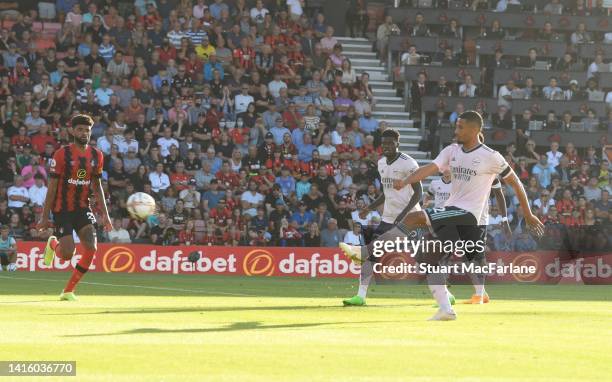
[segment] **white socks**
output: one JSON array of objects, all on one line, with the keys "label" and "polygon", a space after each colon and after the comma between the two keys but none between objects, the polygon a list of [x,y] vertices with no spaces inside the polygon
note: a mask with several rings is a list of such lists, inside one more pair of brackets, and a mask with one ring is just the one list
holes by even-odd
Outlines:
[{"label": "white socks", "polygon": [[441,310],[448,312],[454,312],[450,304],[448,297],[448,291],[445,285],[429,285],[429,289],[430,289],[433,295]]},{"label": "white socks", "polygon": [[484,294],[484,285],[482,284],[474,284],[475,294],[479,296],[483,296]]},{"label": "white socks", "polygon": [[358,296],[364,299],[366,298],[368,288],[370,283],[373,276],[373,267],[374,263],[370,260],[366,260],[361,266],[360,281],[358,293]]},{"label": "white socks", "polygon": [[364,285],[360,283],[358,292],[358,296],[364,299],[366,298],[368,287],[368,285]]}]

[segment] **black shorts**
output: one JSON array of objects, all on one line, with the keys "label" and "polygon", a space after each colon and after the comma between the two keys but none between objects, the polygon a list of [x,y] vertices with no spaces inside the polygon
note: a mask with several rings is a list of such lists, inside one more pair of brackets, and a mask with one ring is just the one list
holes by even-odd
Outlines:
[{"label": "black shorts", "polygon": [[427,217],[429,227],[438,240],[444,242],[449,241],[456,242],[461,241],[465,242],[470,241],[474,243],[478,241],[482,241],[483,246],[476,246],[472,251],[465,251],[465,255],[464,260],[471,261],[477,258],[484,258],[484,249],[480,250],[484,245],[486,237],[486,226],[479,226],[477,221],[473,214],[460,208],[451,206],[440,208],[429,208],[425,210]]},{"label": "black shorts", "polygon": [[9,263],[8,253],[0,252],[0,265],[5,266],[7,266]]},{"label": "black shorts", "polygon": [[77,234],[84,227],[91,224],[95,229],[97,221],[93,212],[89,209],[80,209],[75,211],[54,213],[55,236],[59,238],[66,236],[73,236],[73,229]]},{"label": "black shorts", "polygon": [[383,234],[391,229],[395,227],[394,224],[389,223],[382,221],[381,221],[374,231],[374,238],[381,236]]}]

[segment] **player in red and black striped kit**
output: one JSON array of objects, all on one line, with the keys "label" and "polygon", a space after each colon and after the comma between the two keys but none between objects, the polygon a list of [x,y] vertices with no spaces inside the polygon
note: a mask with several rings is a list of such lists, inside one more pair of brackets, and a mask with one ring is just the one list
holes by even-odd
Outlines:
[{"label": "player in red and black striped kit", "polygon": [[[49,237],[45,251],[45,264],[50,266],[56,254],[65,260],[70,260],[76,252],[73,236],[73,230],[77,233],[83,247],[83,254],[64,290],[60,296],[60,300],[76,300],[74,293],[76,285],[89,268],[97,249],[96,226],[96,218],[90,207],[90,201],[92,194],[96,196],[96,200],[101,212],[103,225],[107,232],[113,229],[106,205],[101,180],[103,165],[103,153],[98,149],[88,145],[91,135],[91,131],[94,121],[87,115],[79,114],[72,118],[72,134],[74,138],[74,143],[62,147],[55,152],[50,167],[50,178],[42,218],[38,225],[38,229],[45,229],[55,226],[55,236]],[[49,212],[52,212],[54,223],[49,222]]]}]

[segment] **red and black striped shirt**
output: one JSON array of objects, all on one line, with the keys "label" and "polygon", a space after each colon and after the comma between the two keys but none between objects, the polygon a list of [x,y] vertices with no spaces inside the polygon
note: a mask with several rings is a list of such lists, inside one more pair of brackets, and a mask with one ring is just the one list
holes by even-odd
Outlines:
[{"label": "red and black striped shirt", "polygon": [[52,205],[52,212],[69,212],[81,209],[86,209],[90,208],[90,198],[92,194],[91,185],[92,180],[99,178],[102,174],[103,168],[103,151],[88,145],[83,152],[75,143],[62,147],[55,152],[50,167],[50,176],[59,179],[57,191],[55,198]]}]

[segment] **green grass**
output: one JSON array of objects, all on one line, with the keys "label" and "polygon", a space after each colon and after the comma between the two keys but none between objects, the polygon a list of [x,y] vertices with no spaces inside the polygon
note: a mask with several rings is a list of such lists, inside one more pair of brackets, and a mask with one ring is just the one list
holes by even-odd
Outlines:
[{"label": "green grass", "polygon": [[[487,287],[493,303],[484,306],[457,305],[458,320],[454,322],[426,322],[435,311],[427,288],[422,285],[385,285],[373,287],[366,308],[342,308],[340,299],[354,295],[358,283],[354,280],[150,275],[89,273],[78,289],[79,302],[58,302],[57,297],[69,273],[0,273],[0,279],[0,360],[77,360],[77,378],[44,378],[35,380],[122,381],[345,381],[603,381],[612,379],[612,286],[527,286],[498,285]],[[452,289],[459,300],[470,296],[471,287],[457,286]]]}]

